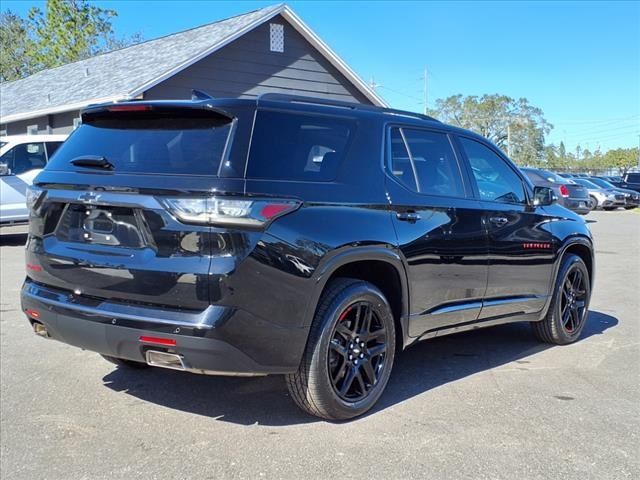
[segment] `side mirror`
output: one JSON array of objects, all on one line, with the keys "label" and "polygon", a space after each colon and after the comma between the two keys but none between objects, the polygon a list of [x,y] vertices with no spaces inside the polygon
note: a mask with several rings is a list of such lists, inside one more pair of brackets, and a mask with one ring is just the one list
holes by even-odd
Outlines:
[{"label": "side mirror", "polygon": [[11,171],[7,163],[0,163],[0,176],[4,176],[12,174],[11,173]]},{"label": "side mirror", "polygon": [[534,206],[547,206],[552,205],[558,201],[558,197],[552,189],[548,187],[544,187],[536,186],[534,189],[534,195],[533,202]]}]

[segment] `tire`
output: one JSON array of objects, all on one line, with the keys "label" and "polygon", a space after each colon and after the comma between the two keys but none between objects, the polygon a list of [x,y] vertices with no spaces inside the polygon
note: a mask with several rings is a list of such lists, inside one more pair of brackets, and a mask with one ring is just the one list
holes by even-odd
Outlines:
[{"label": "tire", "polygon": [[603,207],[603,210],[608,211],[612,211],[617,209],[619,207],[613,207],[609,206],[611,207]]},{"label": "tire", "polygon": [[105,355],[100,355],[107,361],[116,365],[120,367],[124,367],[137,369],[148,368],[149,366],[145,363],[124,359],[114,357]]},{"label": "tire", "polygon": [[627,210],[631,210],[637,208],[637,206],[633,205],[635,206],[625,206],[624,209]]},{"label": "tire", "polygon": [[[363,414],[373,407],[386,387],[392,368],[395,354],[396,336],[393,316],[389,303],[379,289],[370,283],[356,279],[338,278],[328,284],[319,301],[304,354],[298,371],[285,377],[290,394],[297,405],[309,414],[329,420],[347,420]],[[365,318],[369,318],[369,328],[363,327]]]},{"label": "tire", "polygon": [[589,208],[592,210],[596,210],[598,206],[598,202],[596,197],[592,195],[590,195],[590,196]]},{"label": "tire", "polygon": [[[532,331],[538,339],[544,342],[559,345],[565,345],[575,342],[580,336],[587,321],[589,304],[591,293],[591,287],[588,269],[583,261],[579,256],[572,254],[567,254],[563,258],[554,287],[553,295],[549,309],[544,319],[537,322],[531,322]],[[572,297],[567,288],[570,283],[575,293]],[[579,277],[582,282],[578,286],[575,281]],[[576,306],[575,311],[572,306]]]}]

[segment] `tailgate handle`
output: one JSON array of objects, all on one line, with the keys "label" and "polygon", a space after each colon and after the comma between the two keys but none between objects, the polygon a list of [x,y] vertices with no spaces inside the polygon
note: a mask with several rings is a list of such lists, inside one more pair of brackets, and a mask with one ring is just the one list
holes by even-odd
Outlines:
[{"label": "tailgate handle", "polygon": [[408,211],[406,212],[400,212],[396,215],[398,219],[398,220],[405,221],[412,223],[414,223],[421,219],[420,215],[414,211]]}]

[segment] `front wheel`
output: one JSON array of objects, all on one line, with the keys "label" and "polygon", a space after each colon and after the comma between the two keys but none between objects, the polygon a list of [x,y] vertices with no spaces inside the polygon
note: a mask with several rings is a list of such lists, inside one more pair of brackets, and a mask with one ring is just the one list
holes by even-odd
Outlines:
[{"label": "front wheel", "polygon": [[298,406],[310,414],[330,420],[345,420],[361,415],[372,408],[381,395],[389,379],[395,355],[395,331],[393,315],[388,302],[380,290],[371,283],[355,279],[337,278],[330,283],[321,297],[311,328],[306,349],[297,372],[286,376],[289,392]]},{"label": "front wheel", "polygon": [[544,319],[540,321],[531,323],[533,331],[537,338],[547,343],[562,345],[575,342],[579,337],[587,321],[588,309],[591,293],[590,279],[588,270],[584,262],[579,256],[572,254],[566,254],[563,259],[556,281],[553,295],[549,309]]}]

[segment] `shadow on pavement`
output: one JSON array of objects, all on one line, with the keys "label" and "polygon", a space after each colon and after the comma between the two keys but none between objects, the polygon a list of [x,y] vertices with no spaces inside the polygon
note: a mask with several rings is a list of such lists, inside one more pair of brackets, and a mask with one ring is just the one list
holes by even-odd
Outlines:
[{"label": "shadow on pavement", "polygon": [[2,233],[4,234],[0,234],[0,246],[25,246],[27,239],[27,233],[16,233],[6,234]]},{"label": "shadow on pavement", "polygon": [[[153,368],[137,370],[124,367],[115,369],[103,378],[105,385],[113,390],[131,395],[142,400],[174,409],[242,425],[256,424],[278,426],[309,423],[322,421],[301,412],[290,398],[282,375],[250,378],[211,377]],[[516,323],[433,339],[420,343],[397,356],[391,378],[384,394],[368,416],[442,385],[512,362],[527,364],[526,358],[549,348],[561,348],[538,342],[533,336],[528,325]],[[619,323],[615,317],[592,310],[580,341],[592,336],[602,334]]]}]

